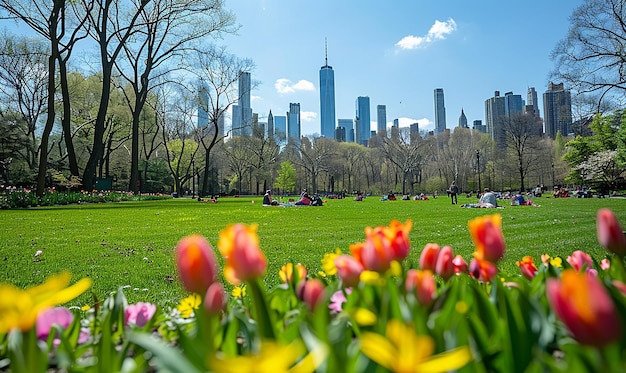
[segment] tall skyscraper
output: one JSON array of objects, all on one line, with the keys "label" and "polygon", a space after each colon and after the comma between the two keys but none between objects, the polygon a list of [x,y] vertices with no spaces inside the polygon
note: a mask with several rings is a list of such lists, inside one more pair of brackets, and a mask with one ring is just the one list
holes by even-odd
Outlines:
[{"label": "tall skyscraper", "polygon": [[362,145],[367,146],[371,133],[370,105],[370,101],[369,97],[365,96],[359,96],[356,101],[356,121],[355,139],[357,143]]},{"label": "tall skyscraper", "polygon": [[335,97],[334,76],[334,72],[331,66],[328,65],[327,49],[326,47],[325,60],[325,65],[321,67],[319,74],[320,82],[320,108],[321,130],[321,136],[331,139],[334,138],[335,122]]},{"label": "tall skyscraper", "polygon": [[444,93],[443,88],[436,88],[434,91],[435,118],[435,133],[441,133],[445,131],[446,127],[446,117],[444,97]]},{"label": "tall skyscraper", "polygon": [[485,110],[486,130],[488,135],[501,147],[505,145],[505,135],[503,129],[503,119],[506,115],[505,110],[505,98],[501,96],[499,91],[495,91],[494,97],[490,98],[485,101]]},{"label": "tall skyscraper", "polygon": [[482,124],[482,120],[474,120],[473,123],[473,131],[477,131],[482,133],[486,133],[486,126]]},{"label": "tall skyscraper", "polygon": [[282,146],[286,145],[287,137],[287,116],[273,116],[274,130],[274,134],[276,142]]},{"label": "tall skyscraper", "polygon": [[464,113],[463,107],[459,118],[458,127],[464,128],[468,128],[468,123],[466,115]]},{"label": "tall skyscraper", "polygon": [[266,138],[269,138],[274,136],[274,118],[270,108],[267,124],[266,131]]},{"label": "tall skyscraper", "polygon": [[508,118],[517,113],[522,113],[523,109],[524,103],[520,95],[516,95],[511,92],[507,92],[504,97],[505,101],[505,114]]},{"label": "tall skyscraper", "polygon": [[338,128],[343,128],[345,131],[345,141],[348,142],[355,142],[355,138],[354,123],[353,119],[338,119]]},{"label": "tall skyscraper", "polygon": [[232,106],[232,132],[233,136],[252,135],[252,109],[250,105],[251,87],[251,74],[248,72],[240,72],[238,84],[239,91],[238,92],[238,104]]},{"label": "tall skyscraper", "polygon": [[383,133],[383,131],[386,131],[386,105],[377,105],[377,133]]},{"label": "tall skyscraper", "polygon": [[287,134],[288,138],[298,145],[300,144],[301,134],[300,109],[300,103],[290,103],[290,109],[287,113]]},{"label": "tall skyscraper", "polygon": [[564,89],[563,83],[557,84],[550,82],[547,90],[543,95],[544,113],[545,131],[546,135],[554,139],[558,131],[563,135],[568,135],[571,130],[572,121],[571,104],[571,95],[570,91]]},{"label": "tall skyscraper", "polygon": [[540,117],[540,113],[538,99],[537,93],[534,87],[529,87],[527,93],[527,100],[526,105],[528,106],[532,106],[532,114],[537,117]]}]

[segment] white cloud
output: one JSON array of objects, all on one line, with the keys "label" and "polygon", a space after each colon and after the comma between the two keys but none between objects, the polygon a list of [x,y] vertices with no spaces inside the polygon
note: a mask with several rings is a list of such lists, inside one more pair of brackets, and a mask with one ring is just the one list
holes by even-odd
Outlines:
[{"label": "white cloud", "polygon": [[294,84],[290,80],[283,78],[277,79],[274,85],[276,91],[280,94],[294,93],[297,91],[314,91],[315,89],[314,85],[310,82],[305,80],[301,80]]},{"label": "white cloud", "polygon": [[445,39],[445,37],[453,32],[457,29],[456,23],[451,17],[448,20],[443,22],[438,20],[433,24],[425,36],[419,36],[409,35],[404,37],[395,44],[402,49],[415,49],[424,46],[437,40]]},{"label": "white cloud", "polygon": [[251,97],[250,98],[252,102],[261,101],[262,99],[262,97],[261,96],[251,95]]},{"label": "white cloud", "polygon": [[301,121],[308,122],[310,122],[317,118],[317,113],[315,112],[305,111],[301,111],[300,114]]}]

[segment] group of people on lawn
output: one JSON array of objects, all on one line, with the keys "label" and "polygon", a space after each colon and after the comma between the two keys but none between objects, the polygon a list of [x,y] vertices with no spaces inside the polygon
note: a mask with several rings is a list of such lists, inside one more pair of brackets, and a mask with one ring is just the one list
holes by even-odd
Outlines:
[{"label": "group of people on lawn", "polygon": [[[307,193],[306,189],[304,189],[301,194],[299,200],[292,203],[289,205],[300,206],[321,206],[323,202],[317,194],[312,197]],[[278,200],[272,199],[271,190],[267,190],[263,198],[263,206],[287,206],[287,204],[281,204]]]}]

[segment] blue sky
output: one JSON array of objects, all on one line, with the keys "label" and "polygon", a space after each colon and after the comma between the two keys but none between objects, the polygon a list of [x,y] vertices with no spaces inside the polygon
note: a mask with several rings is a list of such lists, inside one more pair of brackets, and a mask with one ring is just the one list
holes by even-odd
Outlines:
[{"label": "blue sky", "polygon": [[381,1],[361,0],[321,0],[315,1],[271,0],[226,0],[226,7],[233,11],[242,27],[236,35],[226,37],[223,41],[236,56],[253,59],[255,66],[251,77],[261,83],[252,93],[252,109],[264,122],[271,108],[273,115],[285,115],[291,102],[301,103],[302,135],[320,133],[319,70],[324,65],[325,38],[328,44],[328,64],[333,67],[335,75],[336,118],[354,118],[357,96],[370,96],[371,120],[376,121],[376,105],[386,105],[388,125],[397,117],[402,127],[418,121],[421,129],[432,129],[434,125],[433,90],[437,88],[444,88],[447,128],[456,127],[462,107],[470,125],[474,119],[484,120],[484,101],[493,96],[496,90],[518,94],[525,100],[528,87],[535,87],[539,96],[540,110],[543,117],[542,95],[546,90],[553,65],[550,54],[557,42],[567,35],[570,14],[584,0],[534,0],[511,2],[488,0],[473,1],[461,0],[442,1],[422,0]]}]

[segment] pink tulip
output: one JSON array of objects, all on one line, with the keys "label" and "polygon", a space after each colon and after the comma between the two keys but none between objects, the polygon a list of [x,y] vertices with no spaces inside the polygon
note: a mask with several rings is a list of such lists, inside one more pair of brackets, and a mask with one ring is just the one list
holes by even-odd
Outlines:
[{"label": "pink tulip", "polygon": [[226,298],[225,293],[223,286],[219,282],[215,282],[208,287],[205,297],[203,305],[205,310],[212,315],[219,315],[224,308]]},{"label": "pink tulip", "polygon": [[420,304],[426,307],[430,306],[434,301],[436,294],[436,283],[433,274],[430,270],[423,270],[411,269],[407,271],[406,281],[405,285],[407,292],[414,292]]},{"label": "pink tulip", "polygon": [[590,255],[580,250],[577,250],[571,254],[573,255],[567,257],[567,262],[577,271],[581,271],[583,268],[587,270],[591,270],[593,266],[593,261]]},{"label": "pink tulip", "polygon": [[596,224],[598,240],[603,247],[609,251],[621,256],[626,255],[626,237],[621,227],[617,218],[613,212],[606,208],[598,210]]},{"label": "pink tulip", "polygon": [[605,258],[601,260],[600,265],[600,266],[602,270],[606,270],[610,269],[611,264],[609,260],[606,258]]},{"label": "pink tulip", "polygon": [[446,280],[453,276],[455,272],[455,267],[453,261],[453,257],[454,255],[451,246],[444,246],[440,251],[437,259],[436,266],[436,273],[440,276],[445,280]]},{"label": "pink tulip", "polygon": [[524,256],[521,261],[516,262],[516,264],[520,269],[521,272],[524,277],[530,280],[532,280],[535,276],[538,270],[536,266],[533,261],[533,258],[530,256]]},{"label": "pink tulip", "polygon": [[440,251],[440,246],[435,243],[427,243],[421,253],[419,263],[421,270],[430,270],[434,272],[436,268],[437,259]]},{"label": "pink tulip", "polygon": [[621,336],[622,326],[618,312],[608,292],[597,277],[569,269],[563,271],[560,279],[551,278],[547,280],[546,288],[548,300],[557,317],[562,321],[577,341],[582,344],[601,347],[618,340]]},{"label": "pink tulip", "polygon": [[455,274],[463,273],[467,273],[468,271],[468,265],[464,258],[460,255],[456,255],[452,261],[454,266]]},{"label": "pink tulip", "polygon": [[345,288],[356,286],[360,283],[360,275],[364,270],[363,266],[353,257],[348,255],[339,255],[334,261],[338,276],[342,282],[342,286]]},{"label": "pink tulip", "polygon": [[72,323],[74,315],[66,308],[62,307],[55,307],[42,312],[37,316],[36,325],[36,334],[38,339],[46,341],[52,329],[53,325],[57,324],[58,325],[65,329]]},{"label": "pink tulip", "polygon": [[180,240],[176,248],[176,260],[179,276],[186,290],[198,294],[205,294],[209,286],[215,281],[217,273],[217,268],[216,259],[212,248],[208,241],[201,235],[190,235]]},{"label": "pink tulip", "polygon": [[138,327],[143,327],[154,315],[156,311],[156,305],[150,303],[138,302],[137,304],[133,304],[126,307],[125,312],[125,326],[135,325]]},{"label": "pink tulip", "polygon": [[469,274],[476,279],[485,282],[491,282],[496,275],[498,270],[496,266],[491,262],[477,257],[472,259],[469,265]]}]

